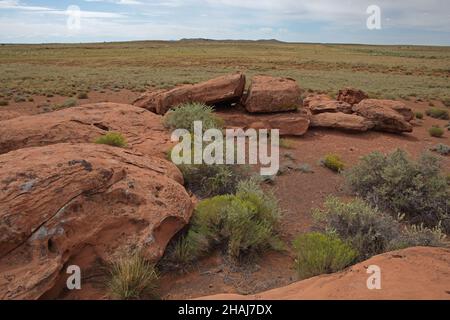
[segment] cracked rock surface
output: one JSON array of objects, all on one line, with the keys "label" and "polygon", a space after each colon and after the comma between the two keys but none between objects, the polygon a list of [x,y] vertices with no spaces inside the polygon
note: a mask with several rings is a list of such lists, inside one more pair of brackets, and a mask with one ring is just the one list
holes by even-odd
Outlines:
[{"label": "cracked rock surface", "polygon": [[61,292],[65,285],[65,268],[68,263],[78,265],[87,273],[97,264],[106,262],[124,250],[141,249],[148,259],[155,262],[161,257],[170,238],[187,224],[192,214],[193,206],[190,198],[182,185],[182,175],[174,165],[163,159],[124,149],[92,144],[65,144],[27,148],[0,155],[0,254],[0,299],[37,299],[49,292]]}]

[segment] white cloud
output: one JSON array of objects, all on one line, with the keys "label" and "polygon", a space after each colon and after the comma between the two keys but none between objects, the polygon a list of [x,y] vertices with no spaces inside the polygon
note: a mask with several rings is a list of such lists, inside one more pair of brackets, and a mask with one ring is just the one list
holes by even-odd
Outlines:
[{"label": "white cloud", "polygon": [[[77,36],[80,40],[84,40],[169,39],[188,37],[257,39],[262,38],[277,38],[290,41],[341,42],[384,42],[388,43],[408,41],[419,43],[450,43],[450,0],[376,0],[245,0],[91,0],[75,1],[80,7],[95,7],[93,2],[103,2],[102,7],[112,11],[82,11],[82,29]],[[12,39],[31,38],[41,39],[53,35],[62,41],[73,34],[67,35],[64,30],[56,32],[51,30],[65,25],[63,16],[67,14],[64,9],[26,5],[24,1],[14,0],[0,0],[0,10],[13,9],[17,11],[15,19],[8,15],[9,24],[5,24],[2,16],[1,41],[8,35]],[[383,32],[371,32],[366,29],[367,7],[375,2],[382,9]],[[43,14],[49,17],[43,19]]]}]

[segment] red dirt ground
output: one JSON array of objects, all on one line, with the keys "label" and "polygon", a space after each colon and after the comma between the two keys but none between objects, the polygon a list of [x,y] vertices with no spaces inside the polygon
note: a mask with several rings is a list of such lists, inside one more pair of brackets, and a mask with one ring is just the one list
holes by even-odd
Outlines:
[{"label": "red dirt ground", "polygon": [[[284,213],[282,221],[282,238],[289,244],[298,234],[312,229],[312,221],[311,210],[321,206],[327,196],[332,195],[345,196],[342,177],[320,166],[319,160],[327,154],[332,153],[339,154],[348,166],[354,165],[360,157],[374,151],[390,152],[398,148],[404,149],[415,157],[439,143],[450,145],[450,131],[446,131],[443,138],[431,138],[427,130],[433,125],[444,126],[449,122],[425,117],[425,120],[417,120],[413,133],[400,135],[376,132],[354,134],[330,130],[312,129],[303,137],[291,138],[293,149],[282,149],[282,164],[290,162],[283,154],[294,156],[296,164],[308,163],[313,169],[315,173],[307,174],[291,171],[277,178],[275,185],[271,187],[279,199]],[[284,253],[269,253],[254,264],[232,270],[219,254],[200,262],[188,273],[172,273],[162,274],[160,296],[164,299],[185,299],[224,293],[252,294],[288,285],[298,280],[292,267],[293,258],[290,252]],[[61,97],[48,98],[44,97],[34,97],[34,102],[16,103],[0,108],[0,120],[21,115],[41,113],[44,109],[39,106],[64,102],[67,98]],[[89,99],[79,100],[79,104],[109,101],[109,102],[130,103],[140,94],[128,91],[102,93],[96,92],[89,93]],[[429,107],[429,102],[404,101],[416,111],[425,112]],[[450,158],[441,156],[444,172],[450,173]]]}]

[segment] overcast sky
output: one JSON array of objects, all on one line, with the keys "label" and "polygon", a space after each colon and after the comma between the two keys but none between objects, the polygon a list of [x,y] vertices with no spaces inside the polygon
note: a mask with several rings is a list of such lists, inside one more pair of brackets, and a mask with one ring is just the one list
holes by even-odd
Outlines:
[{"label": "overcast sky", "polygon": [[[92,42],[134,40],[176,40],[182,38],[241,39],[276,39],[295,42],[358,43],[379,44],[425,44],[450,45],[450,0],[261,0],[64,0],[0,0],[0,43],[84,42]],[[367,29],[367,8],[371,5],[377,5],[381,10],[381,30],[371,30]],[[78,12],[73,6],[77,6],[82,11]]]}]

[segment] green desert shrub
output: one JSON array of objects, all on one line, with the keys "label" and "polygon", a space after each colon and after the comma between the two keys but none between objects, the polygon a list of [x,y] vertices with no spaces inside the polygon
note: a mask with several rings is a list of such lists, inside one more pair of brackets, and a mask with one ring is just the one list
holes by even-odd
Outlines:
[{"label": "green desert shrub", "polygon": [[22,102],[26,102],[26,97],[22,96],[15,96],[14,98],[14,102],[18,103]]},{"label": "green desert shrub", "polygon": [[194,164],[190,165],[183,165],[178,166],[183,175],[185,182],[185,186],[196,195],[201,198],[205,198],[218,195],[231,194],[235,192],[237,187],[240,182],[250,177],[250,171],[247,166],[227,165],[209,165],[205,164],[197,165]]},{"label": "green desert shrub", "polygon": [[110,277],[107,284],[111,296],[116,299],[129,300],[138,299],[155,296],[155,291],[158,286],[158,275],[154,265],[148,262],[141,254],[135,253],[120,258],[112,264],[110,272]]},{"label": "green desert shrub", "polygon": [[214,248],[220,245],[224,247],[229,258],[235,261],[245,255],[256,254],[269,249],[282,249],[282,243],[277,234],[277,229],[280,217],[280,211],[276,200],[273,195],[265,193],[254,179],[239,183],[236,195],[223,195],[204,200],[198,203],[188,229],[168,250],[169,254],[167,261],[178,264],[184,264],[191,263],[204,256]]},{"label": "green desert shrub", "polygon": [[436,108],[432,108],[426,111],[427,116],[429,116],[433,118],[446,120],[450,119],[449,113],[447,110],[443,109]]},{"label": "green desert shrub", "polygon": [[338,155],[330,154],[326,156],[325,157],[325,158],[321,160],[321,164],[325,167],[335,172],[340,172],[344,170],[345,165],[344,163]]},{"label": "green desert shrub", "polygon": [[365,202],[359,199],[353,200],[349,202],[344,202],[335,197],[329,197],[324,204],[324,210],[314,210],[314,216],[317,222],[323,224],[327,232],[335,233],[342,239],[346,240],[358,251],[360,260],[364,260],[378,254],[385,252],[392,241],[398,237],[400,232],[400,226],[398,222],[389,215],[383,214]]},{"label": "green desert shrub", "polygon": [[430,136],[439,138],[443,136],[444,134],[444,129],[441,128],[437,126],[434,126],[430,128],[429,131]]},{"label": "green desert shrub", "polygon": [[418,119],[423,119],[424,118],[424,114],[421,112],[415,112],[415,117]]},{"label": "green desert shrub", "polygon": [[290,139],[281,138],[279,141],[279,146],[280,148],[289,149],[293,149],[294,147],[293,141],[289,140]]},{"label": "green desert shrub", "polygon": [[115,132],[110,132],[95,140],[95,143],[99,144],[103,144],[118,147],[126,147],[127,145],[126,139],[124,138],[122,134]]},{"label": "green desert shrub", "polygon": [[450,146],[443,144],[439,144],[435,146],[430,150],[436,152],[442,155],[446,156],[450,154]]},{"label": "green desert shrub", "polygon": [[357,252],[349,245],[341,240],[336,236],[331,234],[315,233],[311,233],[307,234],[301,235],[294,240],[293,246],[296,256],[295,263],[295,267],[298,273],[299,279],[307,279],[319,275],[333,273],[342,270],[352,264],[355,260],[357,256]]},{"label": "green desert shrub", "polygon": [[192,133],[194,132],[194,121],[201,121],[202,125],[203,131],[210,129],[221,129],[223,126],[223,121],[213,113],[213,108],[204,104],[198,103],[188,103],[179,106],[169,111],[165,116],[163,122],[166,127],[172,129],[185,129]]},{"label": "green desert shrub", "polygon": [[395,216],[404,215],[407,221],[418,226],[423,223],[427,227],[435,227],[441,222],[444,230],[450,233],[449,208],[450,198],[446,179],[441,173],[439,159],[428,153],[424,153],[418,161],[411,160],[404,151],[398,150],[388,155],[377,152],[372,153],[362,158],[359,164],[346,172],[346,182],[350,190],[381,210]]},{"label": "green desert shrub", "polygon": [[419,226],[402,224],[402,216],[397,220],[392,217],[377,210],[361,199],[357,199],[347,202],[342,201],[335,197],[329,197],[326,201],[323,210],[314,210],[314,217],[324,228],[326,232],[334,234],[348,243],[358,252],[358,258],[360,261],[365,260],[375,255],[388,251],[406,248],[416,246],[442,246],[445,236],[442,232],[440,223],[436,228],[427,228],[422,225]]},{"label": "green desert shrub", "polygon": [[78,94],[77,97],[78,99],[83,100],[87,99],[89,98],[87,93],[86,92],[82,92]]},{"label": "green desert shrub", "polygon": [[0,100],[0,106],[7,106],[9,103],[7,100]]},{"label": "green desert shrub", "polygon": [[64,108],[68,108],[76,106],[77,102],[77,100],[73,98],[70,98],[66,100],[62,103],[62,107]]}]

